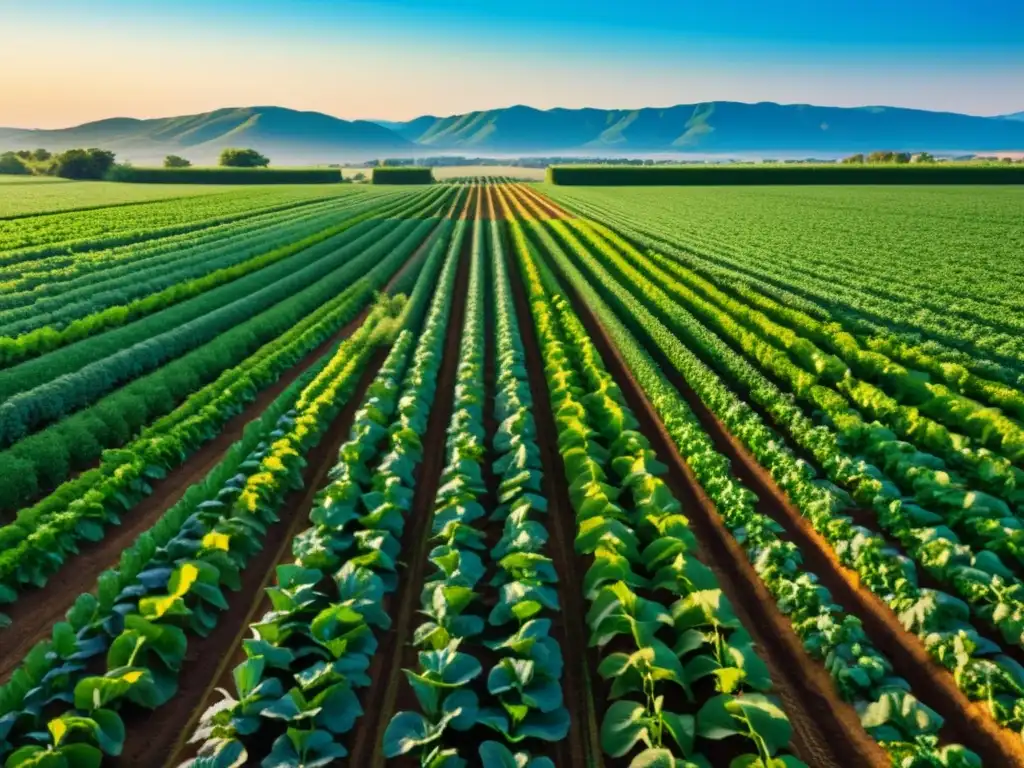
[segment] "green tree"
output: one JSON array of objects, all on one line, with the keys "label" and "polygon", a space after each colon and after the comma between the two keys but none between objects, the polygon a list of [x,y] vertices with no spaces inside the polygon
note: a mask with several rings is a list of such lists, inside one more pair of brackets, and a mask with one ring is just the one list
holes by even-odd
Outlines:
[{"label": "green tree", "polygon": [[191,167],[191,163],[188,159],[175,155],[169,155],[165,157],[163,164],[165,168],[184,168]]},{"label": "green tree", "polygon": [[253,149],[228,148],[223,150],[220,156],[219,163],[222,166],[231,167],[248,168],[267,167],[271,161],[268,158]]},{"label": "green tree", "polygon": [[52,154],[47,150],[43,148],[38,148],[32,153],[32,157],[31,159],[37,162],[46,162],[52,158]]},{"label": "green tree", "polygon": [[863,164],[865,161],[865,157],[863,153],[859,153],[843,158],[841,162],[844,164]]},{"label": "green tree", "polygon": [[88,149],[70,149],[54,157],[50,172],[54,175],[69,179],[86,180],[96,180],[104,178],[114,165],[115,153],[95,148]]},{"label": "green tree", "polygon": [[926,152],[922,152],[917,155],[912,160],[917,163],[935,163],[935,157],[931,154]]},{"label": "green tree", "polygon": [[31,173],[30,169],[26,166],[20,157],[15,152],[6,152],[0,155],[0,174],[13,175],[27,175]]}]

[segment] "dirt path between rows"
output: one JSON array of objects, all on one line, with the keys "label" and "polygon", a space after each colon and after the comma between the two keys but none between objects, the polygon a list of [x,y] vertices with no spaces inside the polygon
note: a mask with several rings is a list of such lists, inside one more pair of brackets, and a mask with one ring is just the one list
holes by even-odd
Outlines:
[{"label": "dirt path between rows", "polygon": [[808,656],[800,640],[729,531],[725,527],[712,502],[691,471],[631,371],[595,315],[553,263],[549,262],[568,289],[566,294],[617,382],[657,453],[670,469],[665,481],[683,505],[706,561],[768,665],[775,688],[793,725],[793,747],[798,756],[812,766],[889,766],[888,757],[860,726],[859,718],[851,706],[840,699],[823,665]]},{"label": "dirt path between rows", "polygon": [[[719,451],[728,457],[738,478],[759,497],[758,510],[783,525],[786,538],[796,543],[804,557],[807,568],[816,573],[845,611],[860,618],[870,637],[893,664],[896,672],[908,680],[915,694],[945,718],[942,734],[945,739],[963,744],[978,753],[986,763],[997,765],[1024,765],[1024,748],[1018,736],[998,726],[981,705],[971,703],[957,687],[947,671],[934,663],[919,640],[904,629],[890,609],[861,583],[857,574],[839,563],[830,545],[799,512],[769,474],[708,408],[675,368],[653,344],[645,343],[645,347],[663,372],[694,412]],[[594,315],[586,308],[584,322],[595,338],[602,337],[611,345]],[[824,672],[821,666],[804,655],[813,671]],[[573,289],[574,305],[579,309],[583,304]],[[797,639],[782,614],[788,635]]]},{"label": "dirt path between rows", "polygon": [[[87,590],[94,591],[97,578],[103,571],[116,566],[124,549],[131,545],[140,534],[152,527],[168,509],[178,502],[191,485],[200,481],[220,462],[232,445],[240,439],[247,425],[261,416],[277,397],[337,344],[352,335],[370,312],[368,306],[351,321],[305,356],[224,425],[219,435],[202,447],[163,479],[152,483],[152,493],[123,515],[121,525],[108,529],[103,539],[97,542],[83,542],[78,555],[74,556],[40,589],[25,588],[16,602],[4,609],[13,622],[7,630],[0,630],[4,651],[0,660],[0,683],[6,682],[33,646],[50,635],[54,624],[62,620],[80,594]],[[437,227],[420,248],[429,247],[440,231]],[[404,266],[389,280],[385,292],[399,280]]]}]

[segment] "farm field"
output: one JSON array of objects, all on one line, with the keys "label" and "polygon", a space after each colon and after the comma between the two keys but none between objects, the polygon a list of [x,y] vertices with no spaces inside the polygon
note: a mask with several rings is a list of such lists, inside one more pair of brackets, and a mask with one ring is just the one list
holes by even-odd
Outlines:
[{"label": "farm field", "polygon": [[600,188],[524,184],[482,177],[472,184],[251,188],[61,213],[54,207],[0,222],[0,756],[4,765],[218,766],[261,765],[775,768],[891,765],[912,768],[1024,765],[1024,350],[1020,343],[1024,198],[1016,188]]},{"label": "farm field", "polygon": [[[0,180],[0,220],[39,214],[133,204],[198,196],[216,195],[237,190],[250,191],[245,187],[226,185],[166,184],[132,184],[98,181],[74,181],[42,176],[2,176]],[[301,193],[305,188],[293,187]]]}]

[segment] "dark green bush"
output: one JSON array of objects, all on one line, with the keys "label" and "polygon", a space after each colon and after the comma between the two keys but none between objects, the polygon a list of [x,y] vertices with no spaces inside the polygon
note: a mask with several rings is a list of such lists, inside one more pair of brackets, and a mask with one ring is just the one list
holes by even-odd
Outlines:
[{"label": "dark green bush", "polygon": [[434,181],[431,168],[410,166],[379,166],[372,169],[372,183],[377,184],[430,184]]},{"label": "dark green bush", "polygon": [[0,153],[0,174],[9,175],[27,175],[31,174],[31,170],[26,166],[22,158],[13,152]]},{"label": "dark green bush", "polygon": [[228,167],[204,168],[200,167],[144,168],[129,166],[117,166],[108,177],[110,180],[133,183],[204,184],[230,184],[234,185],[257,184],[321,184],[341,182],[341,172],[337,169],[240,168]]}]

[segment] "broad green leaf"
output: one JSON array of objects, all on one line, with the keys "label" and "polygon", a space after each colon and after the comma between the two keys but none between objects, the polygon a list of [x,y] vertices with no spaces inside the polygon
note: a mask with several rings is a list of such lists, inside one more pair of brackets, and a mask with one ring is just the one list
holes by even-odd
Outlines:
[{"label": "broad green leaf", "polygon": [[439,738],[442,730],[432,728],[430,723],[421,715],[415,712],[399,712],[391,720],[384,735],[383,744],[384,757],[392,758],[409,753],[418,747],[429,743]]},{"label": "broad green leaf", "polygon": [[643,705],[632,701],[615,701],[607,710],[601,726],[601,747],[611,757],[622,757],[631,751],[639,740],[647,741],[649,722],[648,713]]}]

